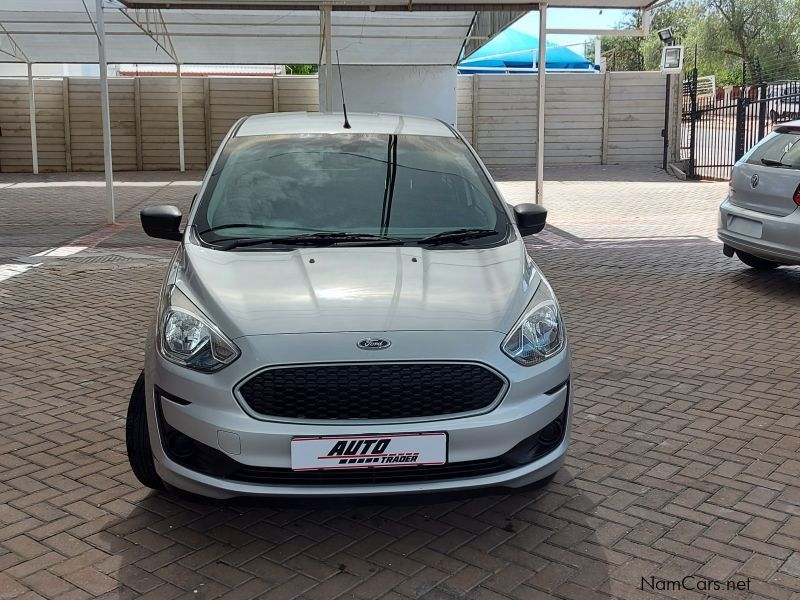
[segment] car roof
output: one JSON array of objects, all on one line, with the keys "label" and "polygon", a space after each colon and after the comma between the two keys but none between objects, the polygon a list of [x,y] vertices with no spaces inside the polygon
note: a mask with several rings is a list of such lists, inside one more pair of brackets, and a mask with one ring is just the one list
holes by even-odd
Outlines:
[{"label": "car roof", "polygon": [[236,137],[263,135],[308,134],[377,134],[418,135],[448,137],[455,137],[453,131],[444,123],[435,119],[417,116],[376,113],[347,113],[351,128],[346,130],[343,126],[344,120],[342,113],[288,112],[263,114],[247,117],[236,132]]}]

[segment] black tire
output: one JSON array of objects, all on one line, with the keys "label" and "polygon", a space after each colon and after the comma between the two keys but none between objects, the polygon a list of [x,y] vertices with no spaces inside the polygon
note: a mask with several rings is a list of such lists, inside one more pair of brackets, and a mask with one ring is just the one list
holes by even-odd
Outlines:
[{"label": "black tire", "polygon": [[137,479],[145,486],[157,490],[164,490],[164,484],[155,469],[149,435],[146,408],[145,384],[144,373],[142,371],[135,384],[129,402],[126,421],[126,444],[128,457],[131,468]]},{"label": "black tire", "polygon": [[771,270],[781,266],[780,263],[767,260],[739,250],[737,250],[736,253],[738,257],[743,263],[752,268],[758,270]]}]

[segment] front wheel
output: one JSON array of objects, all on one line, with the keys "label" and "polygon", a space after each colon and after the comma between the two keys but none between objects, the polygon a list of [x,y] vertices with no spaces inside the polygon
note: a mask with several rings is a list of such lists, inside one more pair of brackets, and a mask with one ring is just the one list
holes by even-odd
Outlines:
[{"label": "front wheel", "polygon": [[743,263],[752,268],[759,270],[770,270],[781,266],[780,263],[767,260],[745,252],[738,250],[736,252],[738,257]]},{"label": "front wheel", "polygon": [[164,484],[155,469],[149,434],[146,409],[146,401],[144,372],[141,372],[135,384],[129,402],[126,421],[126,445],[129,462],[135,476],[144,486],[158,490],[164,489]]}]

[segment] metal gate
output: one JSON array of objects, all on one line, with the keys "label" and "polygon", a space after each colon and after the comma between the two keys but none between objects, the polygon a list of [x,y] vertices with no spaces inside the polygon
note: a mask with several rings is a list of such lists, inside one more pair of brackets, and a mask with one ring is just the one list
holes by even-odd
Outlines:
[{"label": "metal gate", "polygon": [[726,180],[730,177],[730,169],[737,160],[776,126],[784,122],[800,118],[800,81],[782,81],[735,88],[728,93],[717,90],[698,90],[697,70],[693,69],[689,79],[684,82],[681,142],[681,160],[685,162],[688,178]]}]

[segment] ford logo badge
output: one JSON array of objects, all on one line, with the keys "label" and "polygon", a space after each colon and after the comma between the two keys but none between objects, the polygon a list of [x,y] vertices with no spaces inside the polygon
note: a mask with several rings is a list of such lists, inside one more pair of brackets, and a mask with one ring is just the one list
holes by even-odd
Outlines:
[{"label": "ford logo badge", "polygon": [[387,348],[391,346],[391,342],[389,340],[378,338],[363,338],[356,343],[357,347],[363,350],[382,350]]}]

